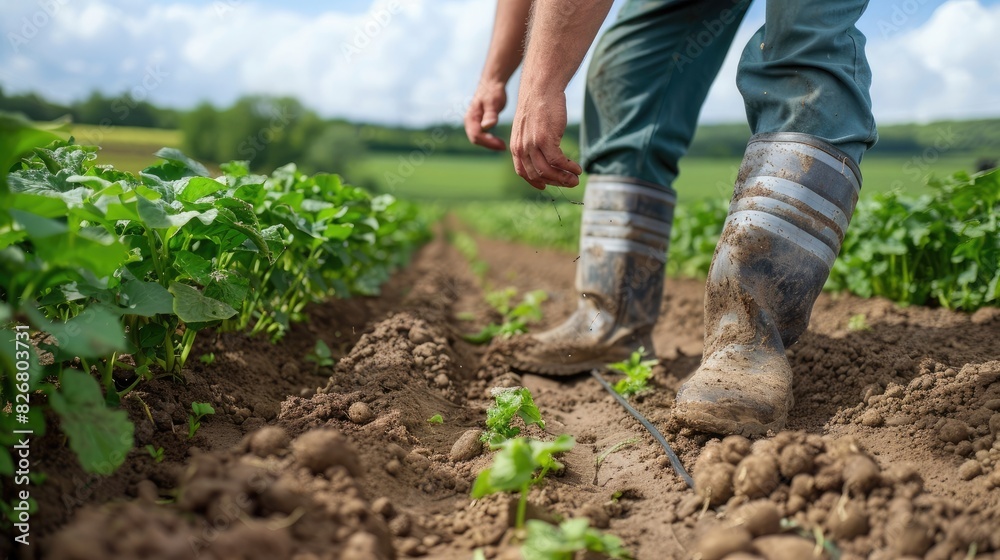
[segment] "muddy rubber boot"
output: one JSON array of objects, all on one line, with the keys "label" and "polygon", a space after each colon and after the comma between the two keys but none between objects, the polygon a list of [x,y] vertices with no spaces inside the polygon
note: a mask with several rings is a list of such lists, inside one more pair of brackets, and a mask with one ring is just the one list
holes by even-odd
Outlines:
[{"label": "muddy rubber boot", "polygon": [[678,390],[674,412],[676,419],[697,430],[719,434],[760,435],[783,428],[792,402],[792,371],[784,352],[806,329],[812,309],[841,246],[860,191],[861,176],[856,164],[844,153],[819,138],[799,133],[756,134],[750,141],[740,169],[724,229],[714,255],[707,282],[705,306],[705,349],[701,366]]},{"label": "muddy rubber boot", "polygon": [[642,347],[648,357],[654,354],[651,334],[659,313],[662,296],[667,248],[675,201],[674,192],[670,189],[634,179],[612,176],[590,175],[586,189],[581,229],[580,256],[577,266],[576,285],[579,297],[577,310],[561,325],[540,334],[517,337],[510,357],[511,365],[519,370],[548,375],[572,375],[628,358],[632,352]]}]

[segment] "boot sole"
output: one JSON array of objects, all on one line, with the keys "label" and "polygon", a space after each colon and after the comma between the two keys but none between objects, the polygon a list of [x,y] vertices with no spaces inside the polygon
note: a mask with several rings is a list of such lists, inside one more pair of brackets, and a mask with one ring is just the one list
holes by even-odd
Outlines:
[{"label": "boot sole", "polygon": [[566,377],[583,374],[595,369],[605,369],[606,363],[598,361],[589,361],[576,364],[541,364],[513,361],[510,364],[513,369],[523,373],[529,373],[546,376],[561,377]]},{"label": "boot sole", "polygon": [[752,418],[733,419],[729,418],[721,418],[716,415],[703,411],[698,410],[697,403],[690,403],[677,407],[674,412],[674,417],[683,425],[697,431],[721,435],[740,435],[746,437],[763,437],[769,432],[778,432],[784,427],[787,420],[787,412],[794,406],[794,397],[790,394],[786,400],[786,413],[779,418],[769,423],[764,423]]}]

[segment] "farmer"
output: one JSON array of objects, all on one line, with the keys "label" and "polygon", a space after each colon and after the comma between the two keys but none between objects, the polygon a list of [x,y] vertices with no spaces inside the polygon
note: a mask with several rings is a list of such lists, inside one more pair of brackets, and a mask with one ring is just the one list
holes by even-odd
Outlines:
[{"label": "farmer", "polygon": [[[493,150],[505,150],[504,142],[488,132],[506,103],[505,84],[524,59],[510,145],[515,171],[534,188],[577,186],[581,172],[588,171],[576,282],[579,298],[576,312],[555,329],[520,339],[513,365],[520,370],[551,375],[576,374],[625,357],[640,347],[652,355],[651,333],[659,313],[675,195],[671,186],[695,130],[698,114],[748,7],[749,0],[628,0],[598,44],[587,75],[580,165],[559,149],[567,121],[564,91],[610,9],[613,0],[500,0],[486,65],[464,122],[469,141]],[[674,416],[690,427],[711,433],[757,435],[783,427],[792,401],[792,371],[784,352],[806,329],[812,307],[838,253],[862,185],[858,162],[877,137],[869,93],[871,74],[864,52],[865,38],[855,26],[868,1],[767,0],[765,22],[742,52],[737,79],[752,132],[737,179],[729,213],[708,275],[705,304],[705,347],[701,367],[681,386],[676,398]]]}]

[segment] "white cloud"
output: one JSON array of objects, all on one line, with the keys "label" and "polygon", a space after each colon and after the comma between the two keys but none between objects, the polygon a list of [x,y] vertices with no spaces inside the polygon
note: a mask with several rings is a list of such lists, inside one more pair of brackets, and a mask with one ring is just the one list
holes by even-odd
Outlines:
[{"label": "white cloud", "polygon": [[1000,59],[997,55],[996,39],[1000,34],[1000,5],[985,7],[975,0],[957,0],[941,5],[922,26],[884,41],[871,44],[868,50],[874,76],[872,95],[876,116],[884,122],[923,121],[950,118],[967,118],[1000,115]]},{"label": "white cloud", "polygon": [[[331,11],[317,17],[244,0],[214,0],[201,3],[151,4],[137,0],[93,0],[86,3],[46,0],[53,8],[50,14],[31,1],[4,6],[0,26],[6,44],[0,45],[0,79],[7,90],[32,90],[63,102],[84,97],[94,88],[112,94],[136,89],[158,104],[187,107],[204,98],[223,105],[246,93],[292,95],[327,116],[412,124],[459,121],[462,108],[474,89],[488,45],[495,0],[376,0],[366,14]],[[922,25],[887,38],[871,36],[868,51],[875,75],[873,94],[876,116],[883,121],[1000,115],[1000,57],[995,56],[995,39],[1000,33],[1000,6],[985,7],[975,0],[955,0],[944,4]],[[738,121],[744,118],[743,104],[734,84],[736,65],[743,45],[761,22],[754,11],[741,28],[701,114],[704,121]],[[580,71],[566,92],[571,121],[581,116],[584,71]],[[149,88],[151,71],[163,78]],[[509,105],[514,106],[515,80],[510,89]],[[36,28],[29,39],[24,32]]]}]

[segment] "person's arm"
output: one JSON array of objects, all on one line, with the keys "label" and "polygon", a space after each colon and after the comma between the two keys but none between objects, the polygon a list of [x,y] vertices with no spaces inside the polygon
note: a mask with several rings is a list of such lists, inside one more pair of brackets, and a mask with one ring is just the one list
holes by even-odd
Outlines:
[{"label": "person's arm", "polygon": [[594,0],[587,2],[576,0],[544,0],[536,3],[531,20],[528,42],[511,139],[511,149],[516,172],[536,189],[544,189],[546,184],[571,187],[578,185],[582,168],[563,153],[559,145],[567,125],[565,89],[578,68],[612,6],[612,0]]},{"label": "person's arm", "polygon": [[499,114],[506,105],[506,85],[511,76],[520,64],[523,57],[525,39],[532,0],[498,0],[493,33],[487,57],[477,89],[465,116],[464,123],[468,139],[474,144],[498,151],[506,149],[504,141],[486,131],[497,124]]}]

